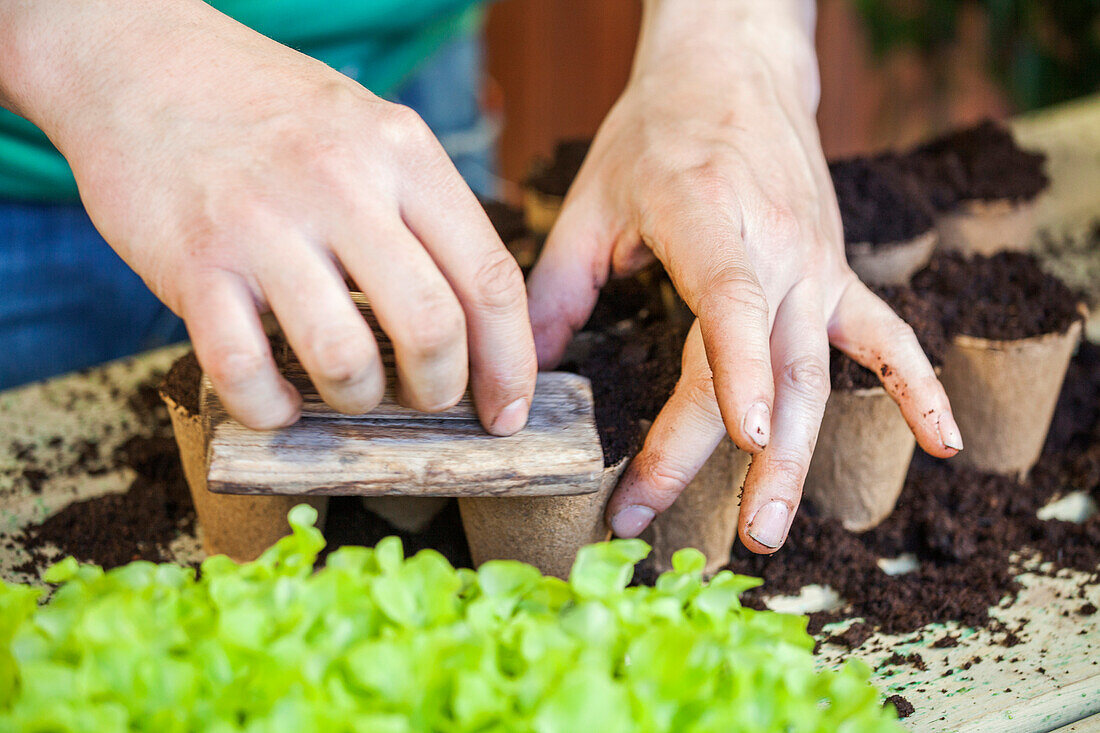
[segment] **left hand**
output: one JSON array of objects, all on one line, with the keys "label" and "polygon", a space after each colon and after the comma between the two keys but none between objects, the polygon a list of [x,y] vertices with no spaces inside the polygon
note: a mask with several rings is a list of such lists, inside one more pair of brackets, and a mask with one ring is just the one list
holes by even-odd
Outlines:
[{"label": "left hand", "polygon": [[846,263],[840,216],[816,129],[817,75],[805,2],[740,0],[648,0],[632,79],[599,131],[528,284],[531,317],[541,368],[554,367],[572,336],[587,320],[600,288],[611,274],[626,275],[658,258],[697,319],[685,346],[681,379],[609,503],[608,520],[618,536],[636,536],[681,493],[726,433],[742,449],[755,454],[743,491],[738,533],[750,551],[771,553],[783,544],[797,506],[829,392],[829,342],[880,374],[923,448],[934,456],[950,457],[963,447],[948,400],[912,330],[858,280]]}]

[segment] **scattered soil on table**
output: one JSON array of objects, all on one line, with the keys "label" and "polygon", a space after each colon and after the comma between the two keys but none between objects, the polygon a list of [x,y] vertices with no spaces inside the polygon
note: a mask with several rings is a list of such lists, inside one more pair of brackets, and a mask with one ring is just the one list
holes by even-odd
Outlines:
[{"label": "scattered soil on table", "polygon": [[879,245],[907,242],[931,230],[933,226],[932,209],[925,195],[910,175],[906,176],[888,155],[845,159],[832,162],[829,167],[842,218],[845,242],[849,244],[864,243]]},{"label": "scattered soil on table", "polygon": [[67,555],[108,568],[115,567],[138,559],[159,562],[171,560],[168,545],[180,535],[194,533],[195,516],[173,437],[134,437],[121,445],[112,458],[115,467],[131,467],[137,474],[125,493],[106,495],[72,503],[46,519],[42,524],[29,526],[16,538],[31,555],[34,565],[39,569]]},{"label": "scattered soil on table", "polygon": [[577,174],[590,147],[591,139],[568,139],[557,142],[552,157],[549,161],[540,161],[524,183],[531,188],[547,195],[564,197]]},{"label": "scattered soil on table", "polygon": [[949,252],[935,255],[928,266],[913,276],[912,287],[922,297],[935,303],[935,309],[941,314],[947,336],[962,334],[990,339],[1011,340],[1064,331],[1081,316],[1077,309],[1080,299],[1060,279],[1044,272],[1033,255],[1019,252],[1002,252],[989,256],[978,255],[967,257],[959,253]]},{"label": "scattered soil on table", "polygon": [[866,623],[860,622],[856,622],[849,625],[844,631],[839,634],[832,635],[825,640],[828,643],[843,646],[850,650],[858,648],[869,638],[873,635],[874,631],[873,627]]},{"label": "scattered soil on table", "polygon": [[972,127],[959,130],[921,145],[898,160],[918,180],[936,209],[943,212],[951,211],[967,200],[1005,200],[1020,201],[1032,199],[1049,185],[1049,179],[1045,173],[1045,154],[1020,149],[1009,129],[988,119]]},{"label": "scattered soil on table", "polygon": [[914,710],[914,706],[904,697],[898,694],[895,694],[885,699],[885,704],[893,705],[898,714],[898,718],[906,718],[913,714]]},{"label": "scattered soil on table", "polygon": [[[912,327],[923,349],[934,367],[940,366],[947,346],[943,325],[934,300],[917,293],[905,286],[887,286],[875,288],[875,292],[907,323]],[[835,348],[830,349],[830,372],[832,389],[842,391],[873,388],[881,384],[880,378],[882,369],[890,370],[890,365],[883,365],[878,375],[854,361]]]},{"label": "scattered soil on table", "polygon": [[[929,623],[956,621],[968,626],[992,628],[1006,647],[1019,642],[1020,629],[1003,629],[987,612],[1020,590],[1015,578],[1022,568],[1010,558],[1019,550],[1023,564],[1039,555],[1053,564],[1052,573],[1063,567],[1095,574],[1100,566],[1100,514],[1081,524],[1036,518],[1037,510],[1066,491],[1083,491],[1100,500],[1100,347],[1085,342],[1072,362],[1058,403],[1054,425],[1043,455],[1025,483],[917,455],[895,510],[879,527],[862,534],[850,534],[836,521],[816,516],[808,504],[799,510],[784,548],[772,556],[753,555],[738,544],[729,567],[733,571],[765,578],[764,587],[746,593],[747,604],[762,608],[764,595],[797,593],[805,584],[830,585],[849,604],[839,612],[814,614],[813,627],[841,618],[861,617],[872,627],[890,633],[910,633]],[[917,571],[890,577],[878,567],[877,560],[896,557],[911,552],[920,563]]]}]

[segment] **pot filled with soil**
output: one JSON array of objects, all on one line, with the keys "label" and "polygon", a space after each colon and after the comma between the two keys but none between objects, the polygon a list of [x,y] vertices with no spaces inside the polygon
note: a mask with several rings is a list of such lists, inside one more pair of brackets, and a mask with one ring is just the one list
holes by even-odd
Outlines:
[{"label": "pot filled with soil", "polygon": [[972,127],[954,132],[917,147],[904,156],[906,166],[923,187],[936,211],[936,226],[941,248],[969,253],[989,254],[1002,250],[1023,250],[1028,248],[1034,233],[1037,197],[1050,185],[1045,172],[1045,154],[1020,149],[1009,129],[989,120]]},{"label": "pot filled with soil", "polygon": [[524,184],[524,214],[527,227],[537,236],[544,236],[549,233],[560,212],[566,194],[578,172],[590,146],[591,139],[566,139],[558,142],[550,159],[536,159]]},{"label": "pot filled with soil", "polygon": [[209,555],[223,554],[239,562],[252,561],[276,541],[291,532],[286,515],[292,507],[306,502],[318,510],[318,524],[323,525],[327,504],[327,497],[255,496],[216,494],[207,490],[207,434],[199,406],[201,370],[193,352],[189,352],[173,364],[159,390],[160,396],[167,405],[185,476],[195,508],[202,537],[203,550]]},{"label": "pot filled with soil", "polygon": [[935,256],[929,266],[914,277],[913,286],[918,293],[935,300],[949,338],[941,377],[967,447],[955,459],[985,471],[1024,477],[1039,458],[1067,367],[1082,332],[1084,317],[1077,298],[1061,280],[1042,271],[1035,257],[1022,253],[1004,252],[989,256],[946,253]]},{"label": "pot filled with soil", "polygon": [[[628,462],[641,447],[649,425],[671,393],[679,375],[681,350],[691,321],[665,309],[659,278],[640,277],[613,281],[604,289],[589,321],[573,341],[560,368],[583,375],[591,381],[597,426],[604,454],[605,471],[599,492],[587,496],[522,498],[459,498],[459,504],[474,564],[491,559],[518,559],[535,565],[547,573],[566,578],[579,547],[610,537],[603,514],[609,497]],[[658,516],[644,539],[655,545],[651,557],[668,563],[674,550],[693,545],[708,554],[708,567],[716,569],[726,562],[737,527],[738,488],[747,469],[747,457],[730,444],[721,446],[674,506]]]},{"label": "pot filled with soil", "polygon": [[[915,446],[915,439],[896,404],[881,385],[878,376],[832,348],[830,363],[832,389],[826,407],[804,488],[805,495],[822,516],[838,519],[848,531],[861,532],[875,527],[892,512],[903,487]],[[878,294],[912,327],[934,367],[939,368],[946,348],[942,325],[931,303],[904,286],[878,289]]]},{"label": "pot filled with soil", "polygon": [[739,514],[740,494],[751,460],[751,455],[739,450],[729,439],[725,437],[692,481],[670,507],[656,517],[640,538],[651,544],[652,550],[645,562],[658,574],[672,569],[672,555],[679,549],[693,547],[703,552],[706,557],[704,576],[712,576],[729,563],[731,550],[736,538]]},{"label": "pot filled with soil", "polygon": [[936,246],[937,237],[930,203],[912,177],[904,174],[892,156],[879,156],[846,159],[830,163],[829,167],[843,223],[846,255],[849,264],[859,277],[869,285],[901,285],[907,283],[911,275],[927,264]]}]

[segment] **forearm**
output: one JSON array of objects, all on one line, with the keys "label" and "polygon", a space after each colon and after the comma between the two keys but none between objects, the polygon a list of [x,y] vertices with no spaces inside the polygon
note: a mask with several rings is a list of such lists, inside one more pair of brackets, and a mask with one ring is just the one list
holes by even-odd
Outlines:
[{"label": "forearm", "polygon": [[175,94],[191,82],[217,71],[202,68],[204,59],[212,62],[210,50],[217,44],[247,44],[250,36],[269,42],[199,0],[0,0],[0,104],[37,124],[62,149],[93,136],[96,128],[117,123],[118,117],[136,115],[139,108],[150,111],[170,100],[157,97]]},{"label": "forearm", "polygon": [[746,69],[766,66],[768,73],[795,92],[800,102],[815,111],[820,89],[814,42],[815,1],[808,0],[645,0],[641,32],[632,72],[632,81],[646,76],[660,78],[662,72],[671,69],[703,81],[716,94],[729,79],[742,78]]}]

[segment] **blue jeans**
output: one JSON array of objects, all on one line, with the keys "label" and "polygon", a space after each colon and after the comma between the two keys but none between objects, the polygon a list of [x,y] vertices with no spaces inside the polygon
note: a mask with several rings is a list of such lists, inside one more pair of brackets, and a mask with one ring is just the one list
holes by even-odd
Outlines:
[{"label": "blue jeans", "polygon": [[[39,204],[0,200],[0,389],[98,364],[109,360],[187,339],[183,322],[168,310],[101,238],[80,204]],[[392,98],[417,110],[437,135],[472,188],[481,195],[493,195],[495,164],[494,135],[478,104],[482,70],[482,49],[479,36],[469,35],[450,42],[424,63]]]}]

